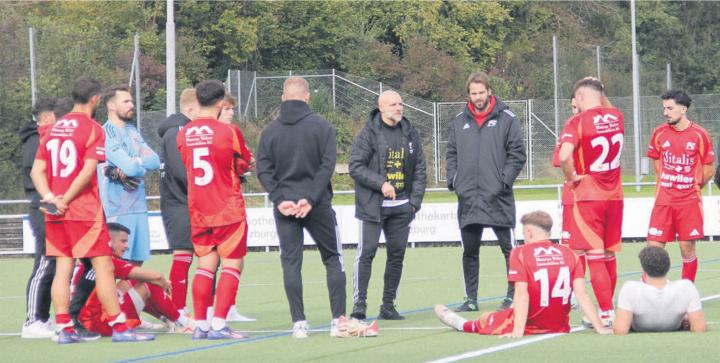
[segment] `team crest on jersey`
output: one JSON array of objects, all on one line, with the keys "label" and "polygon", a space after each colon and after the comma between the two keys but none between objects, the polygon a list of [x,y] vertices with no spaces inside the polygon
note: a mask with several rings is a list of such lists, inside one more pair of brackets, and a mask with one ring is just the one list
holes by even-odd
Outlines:
[{"label": "team crest on jersey", "polygon": [[688,142],[686,145],[686,150],[695,150],[696,146],[696,143],[694,142]]},{"label": "team crest on jersey", "polygon": [[669,141],[670,140],[666,140],[664,144],[663,142],[662,148],[669,148],[671,145]]},{"label": "team crest on jersey", "polygon": [[497,120],[496,120],[492,119],[494,120],[489,120],[488,123],[488,127],[495,127],[497,123]]},{"label": "team crest on jersey", "polygon": [[214,134],[213,130],[208,126],[204,125],[202,126],[195,126],[188,128],[186,134],[187,136],[202,135],[210,135]]}]

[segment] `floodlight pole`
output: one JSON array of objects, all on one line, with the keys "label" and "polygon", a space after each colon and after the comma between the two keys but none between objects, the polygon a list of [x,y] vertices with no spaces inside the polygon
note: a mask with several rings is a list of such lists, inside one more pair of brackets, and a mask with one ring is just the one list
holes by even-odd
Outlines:
[{"label": "floodlight pole", "polygon": [[[634,150],[635,172],[635,179],[638,184],[641,180],[640,149],[640,111],[639,106],[640,92],[639,67],[638,63],[639,61],[636,46],[636,15],[635,0],[631,0],[631,15],[632,37],[632,72],[633,94],[633,106]],[[636,185],[636,191],[640,191],[640,185]]]},{"label": "floodlight pole", "polygon": [[28,29],[29,40],[30,62],[30,70],[31,92],[31,98],[32,106],[34,106],[36,102],[36,85],[35,62],[35,57],[34,34],[34,30],[31,26]]},{"label": "floodlight pole", "polygon": [[552,42],[553,40],[553,72],[554,94],[554,101],[555,135],[559,136],[559,77],[558,54],[558,49],[557,36],[553,35]]},{"label": "floodlight pole", "polygon": [[166,3],[166,60],[166,116],[170,116],[176,112],[176,106],[175,102],[176,94],[176,80],[175,57],[175,34],[174,11],[174,0],[167,0]]}]

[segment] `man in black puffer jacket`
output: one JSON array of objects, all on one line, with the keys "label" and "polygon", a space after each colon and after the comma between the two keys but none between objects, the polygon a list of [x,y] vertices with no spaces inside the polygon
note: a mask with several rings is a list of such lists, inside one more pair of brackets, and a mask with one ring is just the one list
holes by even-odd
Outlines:
[{"label": "man in black puffer jacket", "polygon": [[371,274],[372,262],[376,253],[381,231],[386,235],[387,257],[384,279],[384,290],[378,319],[400,320],[405,318],[396,311],[395,305],[411,223],[415,214],[420,208],[426,185],[426,164],[419,135],[407,119],[403,117],[403,103],[400,95],[392,90],[381,93],[378,102],[378,108],[372,111],[364,128],[354,139],[349,164],[350,174],[355,182],[355,215],[361,222],[361,235],[356,259],[353,283],[354,291],[354,307],[351,316],[358,319],[366,319],[367,291]]},{"label": "man in black puffer jacket", "polygon": [[[493,94],[486,73],[473,73],[467,80],[468,103],[464,111],[454,119],[449,130],[446,159],[448,188],[455,191],[458,197],[458,219],[463,247],[463,267],[466,296],[466,301],[456,311],[478,311],[477,300],[479,264],[479,249],[484,228],[491,227],[495,233],[506,261],[506,271],[511,250],[515,244],[514,229],[516,221],[515,202],[512,187],[526,160],[525,145],[518,120],[505,104]],[[503,310],[510,307],[514,293],[514,284],[508,283],[507,295],[499,309]]]}]

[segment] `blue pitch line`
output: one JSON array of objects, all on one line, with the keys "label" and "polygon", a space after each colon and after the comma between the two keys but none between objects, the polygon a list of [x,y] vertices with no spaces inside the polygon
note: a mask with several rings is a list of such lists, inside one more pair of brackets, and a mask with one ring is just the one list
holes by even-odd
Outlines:
[{"label": "blue pitch line", "polygon": [[[176,351],[163,353],[124,360],[117,361],[117,363],[127,363],[147,361],[157,359],[181,355],[187,353],[191,353],[230,346],[244,343],[248,343],[267,340],[279,337],[292,335],[290,331],[287,332],[277,333],[241,340],[234,340],[216,344],[199,347],[195,347]],[[405,311],[400,312],[405,315],[410,315],[430,311],[434,309],[434,307],[429,307]],[[505,295],[501,296],[489,297],[478,299],[478,302],[489,302],[501,299],[505,297]],[[618,275],[618,278],[636,275],[640,275],[642,271],[634,271],[632,272],[626,272]],[[698,261],[702,264],[708,264],[720,261],[720,258],[708,259],[710,260]],[[462,303],[453,303],[446,306],[451,307],[460,305]],[[677,269],[683,266],[680,264],[671,267],[671,269]],[[368,320],[377,320],[377,316],[368,318]],[[328,325],[317,327],[321,329],[330,327]]]}]

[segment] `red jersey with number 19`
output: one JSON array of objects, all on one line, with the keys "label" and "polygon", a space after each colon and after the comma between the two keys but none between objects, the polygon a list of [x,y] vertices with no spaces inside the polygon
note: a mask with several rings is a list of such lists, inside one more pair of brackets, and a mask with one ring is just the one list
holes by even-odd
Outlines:
[{"label": "red jersey with number 19", "polygon": [[[56,195],[61,195],[65,194],[74,180],[83,168],[86,160],[93,159],[101,162],[105,160],[105,135],[101,126],[94,120],[83,113],[71,112],[59,120],[43,135],[35,158],[46,162],[47,178],[51,192]],[[97,178],[94,173],[88,185],[69,203],[67,212],[62,216],[45,215],[47,221],[67,220],[78,221],[94,221],[102,219],[102,208],[98,190]]]},{"label": "red jersey with number 19", "polygon": [[583,266],[578,263],[578,257],[566,246],[554,244],[550,241],[541,241],[520,246],[512,250],[509,263],[508,281],[513,282],[526,282],[528,285],[529,301],[527,321],[525,330],[525,334],[536,334],[569,332],[570,297],[572,292],[572,280],[584,277]]},{"label": "red jersey with number 19", "polygon": [[560,139],[561,143],[572,143],[574,147],[574,165],[577,175],[589,175],[575,187],[575,201],[594,200],[623,200],[620,165],[621,156],[624,138],[624,117],[618,109],[611,107],[594,107],[578,114],[569,121],[562,132]]},{"label": "red jersey with number 19", "polygon": [[681,131],[676,130],[668,124],[664,124],[656,128],[651,138],[647,156],[660,161],[660,168],[658,172],[656,192],[656,205],[670,205],[696,203],[702,200],[700,186],[703,176],[703,165],[708,165],[714,163],[715,159],[712,142],[707,131],[696,123],[691,122],[688,127]]},{"label": "red jersey with number 19", "polygon": [[252,156],[239,129],[233,125],[228,125],[211,118],[198,118],[187,124],[177,135],[178,149],[186,169],[188,181],[188,207],[192,227],[212,227],[225,226],[244,221],[246,217],[245,204],[242,194],[240,177],[248,168]]}]

